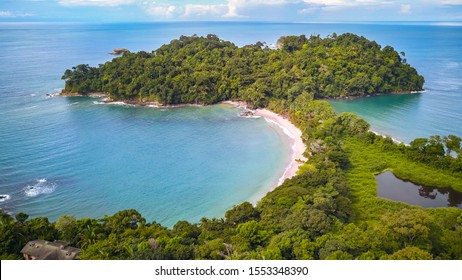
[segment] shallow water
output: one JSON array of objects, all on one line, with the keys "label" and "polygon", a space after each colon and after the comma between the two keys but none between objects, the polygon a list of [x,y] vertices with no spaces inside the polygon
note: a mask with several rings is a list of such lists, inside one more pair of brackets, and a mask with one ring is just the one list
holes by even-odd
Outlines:
[{"label": "shallow water", "polygon": [[90,98],[55,98],[45,101],[34,112],[37,116],[25,123],[17,122],[17,134],[9,135],[8,143],[2,146],[2,193],[8,194],[11,198],[2,202],[2,208],[15,213],[22,211],[34,216],[45,215],[53,219],[67,213],[82,217],[86,216],[99,217],[124,209],[135,208],[151,221],[155,221],[170,225],[179,219],[197,221],[203,216],[218,217],[235,204],[248,200],[255,200],[262,197],[263,191],[276,184],[288,161],[289,147],[285,144],[284,136],[262,119],[239,118],[239,109],[223,105],[207,107],[189,107],[166,109],[112,105],[102,105]]},{"label": "shallow water", "polygon": [[[95,104],[96,99],[47,97],[46,93],[58,93],[64,82],[59,79],[66,69],[81,63],[96,65],[114,58],[109,54],[114,48],[123,47],[132,51],[153,50],[181,35],[205,35],[212,33],[241,46],[259,41],[274,43],[281,35],[300,34],[319,34],[323,36],[333,33],[353,32],[376,41],[383,46],[392,45],[399,51],[404,51],[409,62],[425,75],[427,92],[423,95],[392,97],[369,115],[378,116],[378,121],[371,120],[375,130],[398,137],[410,135],[459,133],[462,121],[460,93],[461,46],[460,27],[388,24],[311,24],[202,22],[197,23],[91,24],[23,23],[0,23],[0,137],[0,207],[9,212],[16,213],[22,211],[34,216],[46,215],[53,220],[64,214],[99,217],[127,208],[137,208],[150,222],[155,220],[169,226],[181,219],[197,221],[202,217],[220,217],[233,205],[247,200],[256,201],[275,185],[284,169],[290,149],[280,131],[261,119],[238,118],[236,109],[228,107],[161,109]],[[373,102],[360,106],[375,108]],[[380,124],[387,124],[382,131]]]},{"label": "shallow water", "polygon": [[378,96],[351,100],[331,100],[331,104],[337,112],[354,112],[371,123],[371,129],[381,134],[389,135],[398,140],[407,143],[418,137],[428,137],[432,135],[440,135],[445,136],[451,134],[462,136],[462,44],[457,42],[462,42],[462,26],[434,26],[410,25],[396,30],[396,34],[390,34],[390,30],[386,30],[382,36],[389,36],[389,42],[398,51],[404,51],[408,62],[417,69],[419,73],[425,77],[424,92],[419,94],[405,95]]}]

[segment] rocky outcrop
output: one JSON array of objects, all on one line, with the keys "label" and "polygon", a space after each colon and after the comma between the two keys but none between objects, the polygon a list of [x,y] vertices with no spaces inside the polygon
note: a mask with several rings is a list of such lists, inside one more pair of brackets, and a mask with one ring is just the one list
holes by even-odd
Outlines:
[{"label": "rocky outcrop", "polygon": [[241,111],[240,116],[245,117],[250,117],[254,116],[254,112],[249,110],[247,110],[242,112]]},{"label": "rocky outcrop", "polygon": [[125,53],[130,51],[129,50],[125,48],[115,48],[111,54],[116,55],[120,55]]}]

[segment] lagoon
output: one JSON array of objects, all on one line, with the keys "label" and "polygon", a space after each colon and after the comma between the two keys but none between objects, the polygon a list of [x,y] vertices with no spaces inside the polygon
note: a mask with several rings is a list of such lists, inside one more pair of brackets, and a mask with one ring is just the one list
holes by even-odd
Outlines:
[{"label": "lagoon", "polygon": [[390,171],[386,171],[376,176],[378,188],[377,196],[383,198],[415,205],[421,206],[425,208],[446,207],[453,207],[462,208],[462,193],[449,188],[441,188],[421,186],[415,184],[411,182],[404,181],[398,178]]}]

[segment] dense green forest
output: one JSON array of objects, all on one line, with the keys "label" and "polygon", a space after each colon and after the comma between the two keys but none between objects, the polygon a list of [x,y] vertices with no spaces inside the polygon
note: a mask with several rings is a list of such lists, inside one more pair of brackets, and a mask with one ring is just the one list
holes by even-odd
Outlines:
[{"label": "dense green forest", "polygon": [[157,102],[164,105],[185,103],[204,104],[212,104],[224,100],[237,99],[245,101],[251,106],[266,107],[271,100],[285,100],[290,103],[302,93],[312,94],[315,98],[334,97],[361,96],[377,93],[408,92],[422,89],[424,80],[391,46],[382,47],[375,42],[356,35],[347,33],[338,36],[334,34],[326,38],[299,36],[286,36],[279,39],[277,45],[279,49],[270,49],[261,42],[239,48],[230,42],[221,40],[215,35],[187,37],[183,36],[152,52],[127,53],[98,67],[79,65],[65,72],[62,78],[66,81],[65,92],[85,94],[96,92],[107,92],[113,100],[123,100],[143,102]]},{"label": "dense green forest", "polygon": [[[19,252],[27,241],[35,239],[63,240],[83,250],[80,259],[462,259],[462,209],[442,208],[427,209],[376,197],[377,187],[374,175],[391,169],[398,177],[424,185],[462,190],[462,158],[461,139],[456,136],[419,138],[407,145],[394,143],[391,138],[379,136],[369,132],[369,124],[352,113],[335,114],[328,102],[314,98],[334,95],[320,87],[319,64],[316,73],[305,73],[305,69],[311,69],[305,61],[287,59],[298,65],[277,66],[267,69],[257,67],[263,76],[235,76],[239,83],[215,88],[216,92],[201,91],[204,85],[217,87],[212,81],[222,81],[221,74],[207,78],[209,83],[199,79],[195,92],[171,95],[170,102],[189,102],[203,93],[201,101],[207,103],[229,98],[248,101],[244,93],[252,88],[263,97],[253,105],[264,105],[269,109],[286,116],[302,130],[308,161],[302,165],[297,175],[266,195],[256,206],[245,202],[227,211],[222,218],[204,218],[197,224],[179,220],[171,229],[152,221],[147,221],[134,209],[120,211],[111,216],[79,219],[65,214],[53,223],[44,217],[30,218],[22,212],[13,217],[0,212],[0,259],[21,259]],[[285,37],[281,51],[263,49],[258,45],[239,48],[213,37],[205,39],[194,37],[177,40],[153,53],[127,54],[99,68],[83,68],[65,73],[67,88],[84,92],[74,76],[86,69],[94,81],[99,81],[101,74],[106,82],[100,90],[107,90],[116,84],[105,70],[119,63],[146,59],[165,60],[164,54],[185,53],[175,61],[179,70],[187,57],[194,57],[184,40],[214,43],[209,48],[195,50],[205,60],[215,57],[210,53],[226,54],[237,63],[244,64],[232,71],[247,71],[244,62],[231,54],[252,50],[263,57],[279,56],[291,58],[291,54],[303,56],[305,51],[337,45],[342,48],[356,45],[355,41],[370,44],[363,48],[380,49],[377,45],[354,35],[348,34],[325,39],[297,37]],[[398,63],[414,75],[407,78],[407,89],[421,89],[423,79],[415,74],[415,70],[403,62]],[[137,80],[151,74],[130,67],[117,69],[128,79]],[[120,83],[120,89],[114,98],[128,98],[128,84]],[[261,79],[275,84],[266,84],[268,92],[262,92],[252,83]],[[381,76],[381,79],[398,80],[398,71],[386,63],[391,76]],[[190,80],[183,77],[172,83],[187,90]],[[272,69],[290,69],[281,81],[278,77],[278,71],[265,74]],[[392,91],[405,90],[395,84],[383,85]],[[161,79],[167,79],[164,75],[171,77],[168,69],[159,69]],[[300,80],[318,80],[306,88]],[[162,102],[158,90],[153,90],[154,100]],[[221,69],[232,66],[224,62],[215,66]],[[303,85],[302,89],[292,89],[296,85]],[[249,59],[246,64],[260,63]],[[420,82],[410,86],[414,78]],[[384,55],[392,54],[391,47]],[[380,62],[374,69],[382,69]],[[333,58],[329,65],[337,64]],[[389,57],[400,58],[396,53]],[[348,56],[340,51],[339,56]]]},{"label": "dense green forest", "polygon": [[[79,219],[66,215],[53,222],[44,217],[29,219],[26,214],[20,213],[14,218],[5,213],[0,214],[0,259],[20,258],[19,252],[26,242],[33,239],[64,240],[75,246],[83,249],[81,259],[462,259],[462,210],[455,208],[426,209],[375,197],[377,189],[374,175],[388,169],[403,178],[431,186],[447,186],[462,190],[462,154],[459,137],[454,136],[416,140],[410,145],[396,144],[389,137],[385,138],[371,133],[367,122],[349,113],[335,114],[326,101],[313,100],[311,95],[303,94],[283,110],[303,131],[309,159],[300,169],[299,174],[269,193],[255,206],[245,202],[226,212],[223,218],[204,218],[196,224],[181,220],[170,229],[152,221],[147,221],[135,209],[125,210],[99,219],[91,218]],[[420,151],[426,147],[430,150],[456,151],[458,156],[454,157],[447,152],[437,153]]]}]

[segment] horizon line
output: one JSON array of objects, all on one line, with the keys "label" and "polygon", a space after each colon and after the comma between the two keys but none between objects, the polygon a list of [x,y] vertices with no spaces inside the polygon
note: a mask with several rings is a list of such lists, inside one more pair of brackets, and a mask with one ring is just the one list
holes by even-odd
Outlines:
[{"label": "horizon line", "polygon": [[157,20],[147,21],[63,21],[59,20],[41,21],[0,21],[0,24],[43,24],[52,23],[75,24],[141,24],[164,23],[258,23],[289,24],[344,24],[385,23],[429,23],[433,24],[437,23],[444,24],[462,24],[462,20],[423,20],[378,20],[350,21],[346,20],[342,21],[283,21],[261,20],[163,20],[155,21]]}]

